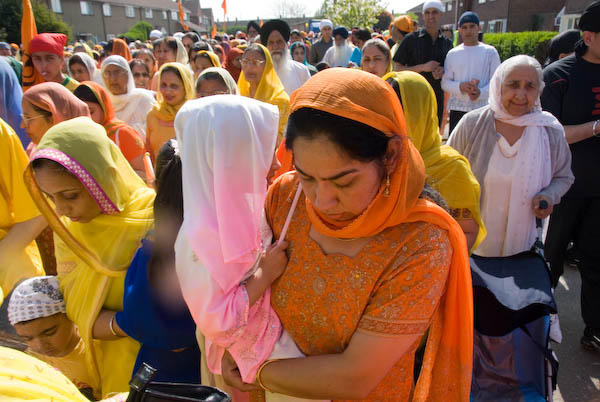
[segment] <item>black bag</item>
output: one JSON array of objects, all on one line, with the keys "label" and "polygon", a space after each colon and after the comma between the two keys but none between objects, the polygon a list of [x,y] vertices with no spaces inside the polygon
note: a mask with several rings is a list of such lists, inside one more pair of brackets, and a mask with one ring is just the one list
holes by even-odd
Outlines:
[{"label": "black bag", "polygon": [[195,384],[156,382],[151,381],[157,371],[145,363],[143,363],[130,382],[130,391],[127,402],[231,402],[231,398],[225,393],[217,388]]}]

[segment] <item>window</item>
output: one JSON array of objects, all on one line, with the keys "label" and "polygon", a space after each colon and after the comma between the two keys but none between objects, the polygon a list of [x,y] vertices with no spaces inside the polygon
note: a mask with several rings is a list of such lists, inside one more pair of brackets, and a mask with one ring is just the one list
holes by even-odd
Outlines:
[{"label": "window", "polygon": [[153,13],[152,9],[148,8],[146,8],[145,11],[145,18],[150,19],[154,18],[153,17]]},{"label": "window", "polygon": [[484,4],[486,0],[478,0],[479,5],[480,4]]},{"label": "window", "polygon": [[62,13],[62,9],[61,2],[60,0],[51,0],[51,8],[54,13]]},{"label": "window", "polygon": [[103,11],[103,15],[106,16],[111,16],[111,5],[107,3],[104,3],[102,7]]},{"label": "window", "polygon": [[495,20],[490,20],[488,23],[488,32],[495,33],[504,33],[506,30],[506,19],[499,19]]},{"label": "window", "polygon": [[91,15],[93,14],[93,10],[92,5],[90,1],[80,1],[80,7],[82,16],[83,15]]},{"label": "window", "polygon": [[165,10],[162,11],[162,16],[163,20],[167,20],[168,18],[168,12]]},{"label": "window", "polygon": [[452,2],[448,2],[447,4],[446,2],[446,11],[448,12],[452,10]]},{"label": "window", "polygon": [[125,13],[126,17],[128,17],[133,18],[135,15],[135,11],[133,6],[125,6]]},{"label": "window", "polygon": [[178,20],[178,12],[172,10],[171,13],[171,19],[174,20]]},{"label": "window", "polygon": [[107,34],[107,40],[111,40],[115,38],[117,36],[114,34]]},{"label": "window", "polygon": [[187,21],[189,20],[189,13],[185,12],[187,13],[184,13],[184,20]]}]

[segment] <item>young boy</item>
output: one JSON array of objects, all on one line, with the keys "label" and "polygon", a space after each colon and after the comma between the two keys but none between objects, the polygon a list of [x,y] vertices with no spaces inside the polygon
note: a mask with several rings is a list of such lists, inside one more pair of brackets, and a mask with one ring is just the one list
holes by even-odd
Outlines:
[{"label": "young boy", "polygon": [[53,276],[39,276],[27,279],[16,286],[11,296],[8,307],[8,318],[18,334],[28,346],[27,353],[45,362],[58,369],[76,385],[82,393],[89,397],[101,397],[94,390],[93,384],[95,383],[86,366],[84,345],[73,322],[66,316],[66,306],[60,290],[57,278]]},{"label": "young boy", "polygon": [[40,74],[46,82],[56,82],[61,84],[72,92],[79,84],[77,81],[63,74],[64,56],[64,48],[67,42],[66,35],[58,33],[42,33],[35,36],[31,41],[29,46],[29,50],[31,54],[34,67]]}]

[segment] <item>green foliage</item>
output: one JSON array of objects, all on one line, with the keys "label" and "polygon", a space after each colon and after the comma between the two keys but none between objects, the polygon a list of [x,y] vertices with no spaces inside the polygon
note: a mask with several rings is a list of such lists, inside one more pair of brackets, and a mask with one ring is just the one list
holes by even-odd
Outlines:
[{"label": "green foliage", "polygon": [[500,33],[484,33],[484,42],[495,47],[500,55],[501,62],[515,55],[524,54],[532,56],[542,63],[546,56],[548,42],[558,33],[550,31],[536,31],[532,32]]},{"label": "green foliage", "polygon": [[153,26],[145,21],[139,21],[130,28],[131,29],[122,35],[132,40],[146,41],[149,37],[150,32],[153,30]]},{"label": "green foliage", "polygon": [[[229,35],[234,35],[238,31],[246,32],[246,25],[226,25],[226,33]],[[217,30],[220,34],[222,31],[222,23],[218,24],[217,25]]]},{"label": "green foliage", "polygon": [[[0,21],[2,21],[2,32],[0,32],[0,38],[4,41],[17,43],[21,43],[22,0],[2,0],[2,5],[0,8]],[[32,7],[36,22],[37,29],[38,33],[49,32],[65,33],[68,37],[69,41],[73,41],[73,36],[72,27],[63,21],[60,17],[55,14],[44,4],[37,0],[32,0]]]},{"label": "green foliage", "polygon": [[326,7],[325,16],[331,20],[335,26],[343,26],[347,28],[357,27],[366,28],[370,28],[377,23],[377,17],[385,10],[378,0],[326,0],[322,5]]}]

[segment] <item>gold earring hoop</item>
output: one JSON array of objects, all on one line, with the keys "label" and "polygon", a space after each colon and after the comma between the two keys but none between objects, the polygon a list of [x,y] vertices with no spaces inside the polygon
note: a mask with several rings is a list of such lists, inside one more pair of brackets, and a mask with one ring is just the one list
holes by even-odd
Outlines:
[{"label": "gold earring hoop", "polygon": [[386,173],[386,179],[385,186],[383,194],[384,197],[389,197],[390,195],[390,178],[389,173],[390,172]]}]

